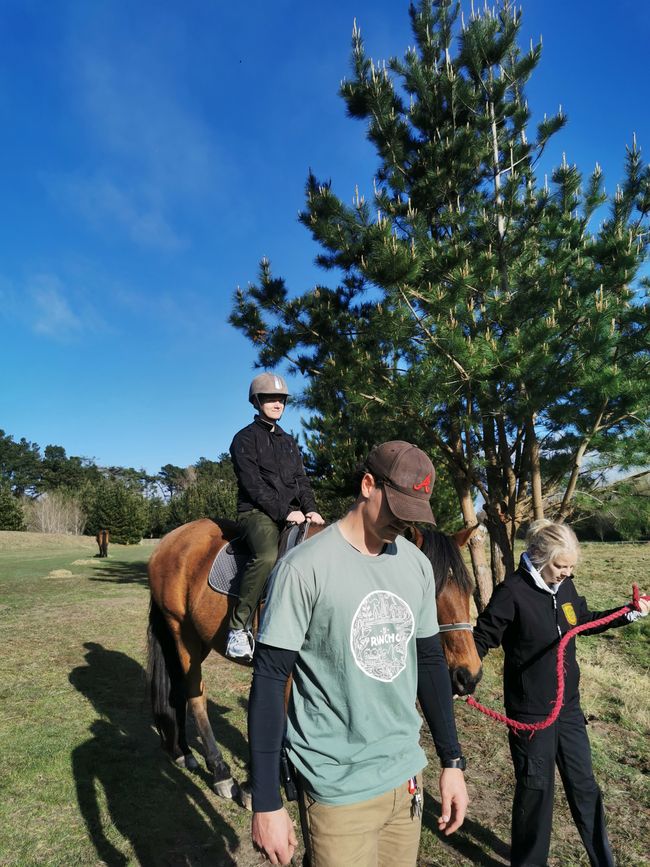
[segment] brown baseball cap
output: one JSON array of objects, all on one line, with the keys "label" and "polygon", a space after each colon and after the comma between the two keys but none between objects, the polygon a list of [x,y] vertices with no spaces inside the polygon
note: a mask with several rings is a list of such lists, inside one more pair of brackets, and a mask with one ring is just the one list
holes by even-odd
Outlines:
[{"label": "brown baseball cap", "polygon": [[430,498],[435,480],[435,470],[431,461],[425,453],[416,446],[404,441],[389,441],[375,447],[369,454],[365,466],[378,482],[383,482],[388,504],[392,513],[401,520],[410,522],[417,521],[436,524],[430,505]]}]

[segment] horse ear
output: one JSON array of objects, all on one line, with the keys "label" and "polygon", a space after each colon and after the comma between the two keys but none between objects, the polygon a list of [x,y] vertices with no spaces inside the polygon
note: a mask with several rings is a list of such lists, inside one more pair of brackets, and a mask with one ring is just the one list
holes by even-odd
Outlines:
[{"label": "horse ear", "polygon": [[481,525],[478,523],[471,527],[462,529],[453,534],[453,538],[459,548],[463,548],[469,541],[473,535]]},{"label": "horse ear", "polygon": [[421,549],[423,544],[424,538],[424,534],[416,525],[412,525],[407,527],[404,533],[405,538],[410,541],[414,544]]}]

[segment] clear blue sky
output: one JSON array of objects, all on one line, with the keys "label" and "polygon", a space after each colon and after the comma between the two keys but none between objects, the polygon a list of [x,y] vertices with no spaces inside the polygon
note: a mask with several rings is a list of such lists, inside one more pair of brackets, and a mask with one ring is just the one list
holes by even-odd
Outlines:
[{"label": "clear blue sky", "polygon": [[[183,466],[227,450],[233,434],[252,418],[246,397],[255,354],[245,339],[226,323],[236,286],[255,279],[260,258],[266,255],[293,292],[305,291],[321,278],[312,263],[317,249],[297,219],[308,169],[332,181],[338,195],[351,199],[356,185],[370,199],[376,161],[360,123],[347,119],[337,86],[348,73],[352,22],[356,16],[370,55],[379,60],[402,52],[412,42],[405,0],[355,0],[317,4],[288,0],[228,3],[217,0],[86,0],[1,0],[0,125],[0,429],[42,445],[53,443],[101,463],[158,469],[167,462]],[[570,125],[550,144],[548,168],[566,157],[588,173],[599,160],[610,191],[620,179],[625,150],[634,131],[646,157],[650,154],[650,5],[628,0],[527,0],[524,5],[523,42],[543,36],[544,54],[527,92],[535,116],[564,107]],[[284,427],[300,432],[300,414],[287,410]]]}]

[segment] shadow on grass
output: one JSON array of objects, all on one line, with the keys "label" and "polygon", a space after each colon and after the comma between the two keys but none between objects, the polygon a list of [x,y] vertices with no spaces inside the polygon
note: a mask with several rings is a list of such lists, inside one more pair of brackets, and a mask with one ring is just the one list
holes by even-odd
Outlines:
[{"label": "shadow on grass", "polygon": [[139,584],[143,585],[147,584],[147,562],[136,561],[134,562],[117,561],[110,562],[103,559],[101,568],[95,568],[93,573],[88,580],[92,582],[107,582],[117,584]]},{"label": "shadow on grass", "polygon": [[197,784],[188,773],[175,766],[162,752],[159,739],[149,721],[149,711],[144,702],[145,678],[142,667],[124,653],[108,650],[96,643],[85,643],[87,664],[73,669],[69,676],[70,683],[90,701],[101,716],[90,726],[90,738],[72,751],[71,760],[80,811],[99,858],[110,867],[118,867],[134,862],[149,867],[165,865],[215,865],[234,867],[239,843],[237,832],[216,810],[202,786]]},{"label": "shadow on grass", "polygon": [[510,847],[488,828],[473,820],[466,818],[461,828],[448,838],[438,831],[437,819],[441,813],[440,802],[425,791],[423,819],[423,825],[446,847],[452,849],[471,863],[487,867],[501,867],[509,863]]}]

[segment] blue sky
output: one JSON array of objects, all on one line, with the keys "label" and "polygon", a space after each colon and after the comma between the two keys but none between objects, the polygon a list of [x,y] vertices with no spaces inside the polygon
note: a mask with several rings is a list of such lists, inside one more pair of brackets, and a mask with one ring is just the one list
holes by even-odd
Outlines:
[{"label": "blue sky", "polygon": [[[309,167],[322,179],[332,178],[336,193],[351,200],[355,185],[370,199],[376,161],[360,123],[347,119],[337,86],[348,73],[352,24],[356,16],[369,54],[376,59],[402,54],[411,41],[406,2],[381,0],[319,4],[282,0],[236,4],[213,0],[63,1],[1,0],[0,109],[2,153],[0,164],[0,429],[41,444],[62,444],[69,454],[94,458],[99,464],[144,467],[152,473],[168,462],[184,466],[227,450],[233,434],[252,418],[246,398],[254,357],[251,346],[227,322],[235,288],[256,278],[259,260],[266,255],[292,291],[302,292],[324,277],[312,266],[317,249],[297,219]],[[550,143],[547,168],[559,163],[563,152],[586,173],[599,161],[610,191],[620,178],[626,146],[635,132],[646,157],[650,154],[649,70],[650,5],[640,2],[524,1],[523,41],[543,35],[544,55],[527,91],[536,118],[562,105],[570,125]],[[300,413],[287,409],[284,427],[300,432]]]}]

